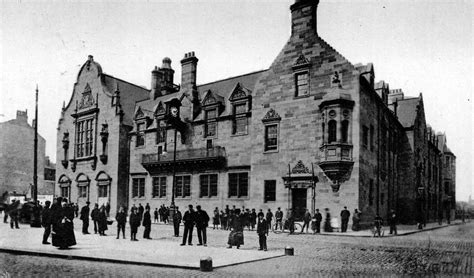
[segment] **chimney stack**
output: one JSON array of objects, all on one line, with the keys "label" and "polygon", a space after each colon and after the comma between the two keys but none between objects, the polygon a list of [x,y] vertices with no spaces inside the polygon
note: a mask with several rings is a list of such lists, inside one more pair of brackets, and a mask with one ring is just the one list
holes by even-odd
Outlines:
[{"label": "chimney stack", "polygon": [[27,110],[23,111],[19,110],[17,110],[16,117],[17,120],[23,122],[27,123],[28,119],[27,112]]},{"label": "chimney stack", "polygon": [[192,52],[186,53],[184,57],[181,61],[182,67],[182,75],[181,88],[184,90],[192,90],[196,85],[197,68],[198,58],[195,57],[195,55],[194,51]]},{"label": "chimney stack", "polygon": [[162,90],[166,91],[166,94],[171,93],[173,93],[174,77],[174,71],[171,66],[171,59],[167,57],[165,57],[162,61],[162,67],[158,70],[162,72],[162,82],[161,87],[162,85]]},{"label": "chimney stack", "polygon": [[290,8],[292,16],[292,36],[305,33],[317,35],[317,7],[319,3],[319,0],[295,0],[295,2]]},{"label": "chimney stack", "polygon": [[153,71],[152,69],[151,85],[150,98],[152,100],[153,100],[162,95],[161,92],[161,84],[163,80],[163,73],[156,65]]}]

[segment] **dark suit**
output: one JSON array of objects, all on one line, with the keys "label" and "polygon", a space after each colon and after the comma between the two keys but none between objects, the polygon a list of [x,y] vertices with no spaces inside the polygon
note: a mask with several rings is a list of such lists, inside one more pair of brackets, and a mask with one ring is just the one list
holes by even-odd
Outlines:
[{"label": "dark suit", "polygon": [[207,233],[206,228],[208,227],[209,217],[206,211],[202,210],[198,210],[195,214],[196,227],[197,229],[199,245],[203,245],[202,244],[206,245],[207,243]]},{"label": "dark suit", "polygon": [[49,207],[45,207],[42,212],[41,218],[42,220],[42,226],[43,226],[45,230],[43,236],[43,242],[41,243],[47,243],[51,232],[51,226],[52,222],[51,215],[51,211]]},{"label": "dark suit", "polygon": [[267,245],[266,238],[268,234],[268,225],[265,219],[260,220],[259,218],[257,221],[257,233],[259,236],[259,250],[267,250]]},{"label": "dark suit", "polygon": [[314,216],[314,226],[313,231],[316,233],[320,233],[320,226],[322,221],[322,217],[321,213],[317,212],[316,212]]},{"label": "dark suit", "polygon": [[173,217],[174,233],[175,237],[178,237],[179,235],[179,228],[182,218],[181,213],[178,209],[174,214]]},{"label": "dark suit", "polygon": [[143,237],[146,239],[152,239],[150,238],[151,226],[151,216],[149,211],[147,210],[144,214],[143,219],[144,233]]},{"label": "dark suit", "polygon": [[340,215],[341,217],[341,232],[345,232],[347,231],[348,223],[350,215],[350,213],[347,209],[343,209],[345,210],[342,210]]},{"label": "dark suit", "polygon": [[89,215],[90,209],[88,205],[84,206],[83,206],[80,213],[80,219],[81,219],[83,223],[82,232],[84,234],[88,234],[89,220]]},{"label": "dark suit", "polygon": [[182,242],[183,246],[186,242],[186,238],[190,246],[192,243],[192,235],[193,229],[195,222],[195,211],[193,210],[190,211],[187,211],[185,212],[182,220],[183,220],[184,224],[183,241]]}]

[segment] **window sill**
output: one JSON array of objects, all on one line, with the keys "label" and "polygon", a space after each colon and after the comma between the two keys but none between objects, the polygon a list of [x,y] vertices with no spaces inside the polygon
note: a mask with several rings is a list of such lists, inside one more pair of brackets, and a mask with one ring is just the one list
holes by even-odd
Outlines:
[{"label": "window sill", "polygon": [[167,197],[165,196],[161,197],[152,197],[153,200],[160,200],[167,199]]},{"label": "window sill", "polygon": [[296,99],[300,99],[309,98],[311,95],[309,93],[306,95],[298,96],[294,96],[293,99],[295,100]]},{"label": "window sill", "polygon": [[144,149],[145,147],[145,145],[140,145],[142,146],[135,146],[135,149]]},{"label": "window sill", "polygon": [[132,199],[137,200],[143,200],[147,199],[143,196],[144,197],[132,197]]},{"label": "window sill", "polygon": [[243,197],[231,196],[227,198],[230,200],[248,200],[251,198],[247,196]]},{"label": "window sill", "polygon": [[237,133],[235,134],[231,134],[231,137],[235,137],[246,136],[249,134],[247,133]]},{"label": "window sill", "polygon": [[218,196],[200,196],[199,199],[219,199]]},{"label": "window sill", "polygon": [[277,150],[268,150],[263,152],[264,154],[277,153],[279,152],[278,148]]}]

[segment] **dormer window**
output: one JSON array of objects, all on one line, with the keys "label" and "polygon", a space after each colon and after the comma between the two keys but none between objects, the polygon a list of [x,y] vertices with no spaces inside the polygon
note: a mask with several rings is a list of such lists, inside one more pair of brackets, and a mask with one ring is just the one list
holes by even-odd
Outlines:
[{"label": "dormer window", "polygon": [[136,147],[144,146],[145,144],[145,136],[144,132],[145,128],[145,123],[137,123],[137,128],[136,143]]},{"label": "dormer window", "polygon": [[206,110],[205,113],[205,122],[206,120],[205,127],[205,137],[216,137],[217,133],[217,108],[213,108],[215,109]]},{"label": "dormer window", "polygon": [[300,72],[295,74],[295,82],[296,88],[295,97],[298,97],[305,96],[309,95],[309,72],[307,71],[303,72]]},{"label": "dormer window", "polygon": [[248,126],[248,121],[246,113],[247,113],[247,107],[246,103],[240,103],[238,104],[234,104],[233,109],[234,120],[233,121],[233,134],[247,134]]}]

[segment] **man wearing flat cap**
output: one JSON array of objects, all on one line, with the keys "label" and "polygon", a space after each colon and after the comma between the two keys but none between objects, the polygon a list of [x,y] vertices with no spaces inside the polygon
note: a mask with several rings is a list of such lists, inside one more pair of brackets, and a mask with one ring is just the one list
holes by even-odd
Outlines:
[{"label": "man wearing flat cap", "polygon": [[87,200],[86,205],[83,206],[80,213],[80,219],[81,219],[83,223],[82,232],[84,234],[89,234],[88,230],[89,224],[89,217],[90,207],[89,209],[90,202],[88,201]]}]

